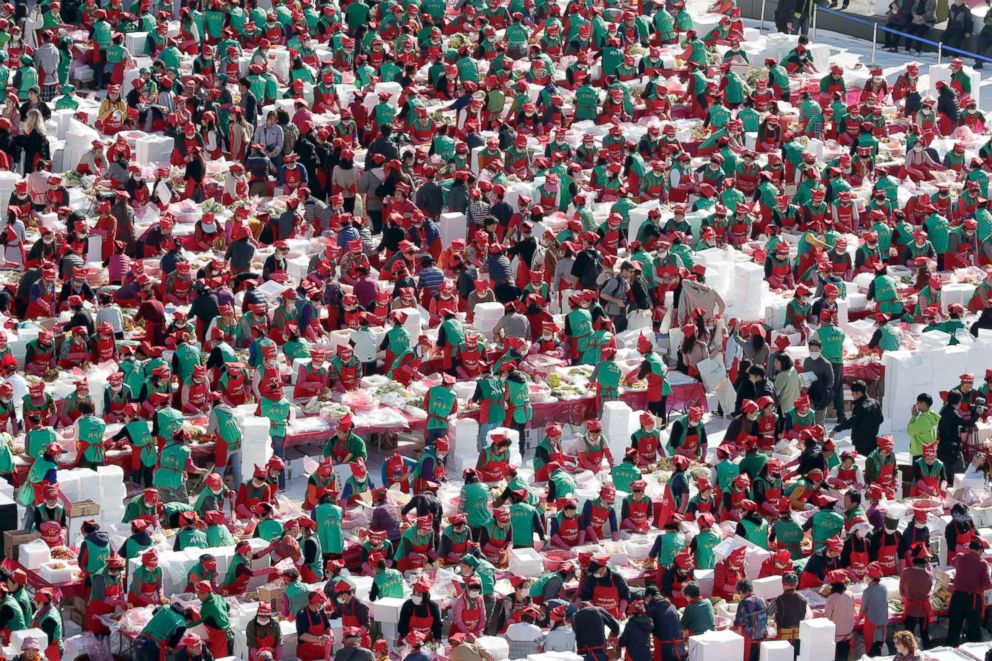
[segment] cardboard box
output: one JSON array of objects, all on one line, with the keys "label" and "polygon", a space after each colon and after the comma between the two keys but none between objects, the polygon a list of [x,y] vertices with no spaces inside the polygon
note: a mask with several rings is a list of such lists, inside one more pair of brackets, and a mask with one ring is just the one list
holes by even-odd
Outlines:
[{"label": "cardboard box", "polygon": [[269,603],[272,607],[274,612],[280,612],[282,608],[284,593],[285,595],[285,586],[280,580],[279,584],[267,584],[259,587],[257,600],[261,603]]},{"label": "cardboard box", "polygon": [[98,516],[100,512],[100,505],[92,500],[82,500],[80,501],[71,503],[67,513],[69,518],[81,518]]},{"label": "cardboard box", "polygon": [[42,537],[39,532],[32,530],[12,530],[10,531],[5,531],[3,536],[4,540],[4,557],[16,560],[18,556],[17,549],[21,545]]}]

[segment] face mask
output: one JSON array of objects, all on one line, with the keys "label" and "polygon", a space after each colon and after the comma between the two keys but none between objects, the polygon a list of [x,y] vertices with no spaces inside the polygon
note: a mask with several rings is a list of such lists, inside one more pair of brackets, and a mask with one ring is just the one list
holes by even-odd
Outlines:
[{"label": "face mask", "polygon": [[919,144],[915,145],[914,146],[914,151],[918,152],[922,152],[923,150],[923,145]]},{"label": "face mask", "polygon": [[413,603],[416,605],[421,605],[423,601],[423,597],[419,595],[414,595],[412,598]]},{"label": "face mask", "polygon": [[814,360],[819,359],[821,355],[821,351],[810,351],[809,353],[809,357]]},{"label": "face mask", "polygon": [[260,618],[256,621],[261,625],[264,626],[269,624],[270,620],[270,618]]},{"label": "face mask", "polygon": [[470,590],[469,592],[469,596],[474,599],[479,597],[482,593],[478,590]]},{"label": "face mask", "polygon": [[607,573],[606,569],[601,569],[594,574],[596,578],[604,578],[607,574]]}]

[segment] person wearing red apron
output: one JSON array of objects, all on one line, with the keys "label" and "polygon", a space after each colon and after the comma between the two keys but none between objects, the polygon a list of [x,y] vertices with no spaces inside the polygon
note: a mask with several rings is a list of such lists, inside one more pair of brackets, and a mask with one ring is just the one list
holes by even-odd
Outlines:
[{"label": "person wearing red apron", "polygon": [[487,559],[494,561],[498,564],[512,546],[512,529],[510,525],[511,514],[509,508],[501,507],[493,510],[493,521],[489,528],[484,528],[479,542],[483,552]]},{"label": "person wearing red apron", "polygon": [[585,533],[586,541],[594,544],[609,537],[615,541],[619,540],[619,529],[615,510],[613,504],[616,497],[616,492],[613,484],[605,484],[600,489],[599,497],[595,500],[587,500],[583,507],[581,522],[582,529]]},{"label": "person wearing red apron", "polygon": [[106,571],[89,577],[92,584],[84,618],[84,630],[99,635],[109,635],[110,630],[97,618],[101,615],[107,615],[113,613],[118,607],[125,608],[125,600],[122,574],[125,564],[124,559],[117,555],[112,555],[107,560]]},{"label": "person wearing red apron", "polygon": [[629,590],[625,580],[609,568],[610,555],[601,552],[593,557],[589,569],[581,586],[579,598],[605,610],[618,619],[625,613],[630,596]]},{"label": "person wearing red apron", "polygon": [[835,488],[840,490],[852,487],[863,487],[864,481],[860,470],[856,464],[857,452],[852,450],[848,450],[841,453],[841,464],[835,470],[837,473],[828,478],[827,482]]},{"label": "person wearing red apron", "polygon": [[386,489],[397,484],[403,493],[410,493],[410,478],[411,472],[404,457],[396,451],[385,460],[382,470],[383,480]]},{"label": "person wearing red apron", "polygon": [[324,608],[326,597],[322,591],[312,591],[308,597],[308,604],[296,614],[296,627],[299,641],[297,649],[297,658],[303,661],[317,661],[329,659],[334,640],[329,617]]},{"label": "person wearing red apron", "polygon": [[395,559],[397,563],[396,568],[402,572],[420,568],[435,558],[434,545],[433,515],[428,515],[417,517],[415,526],[408,527],[399,541]]},{"label": "person wearing red apron", "polygon": [[[248,650],[248,661],[259,661],[261,651],[267,649],[271,651],[276,648],[276,635],[275,628],[280,625],[272,623],[272,608],[270,603],[264,601],[259,604],[254,622],[255,645]],[[249,626],[253,626],[250,622]]]},{"label": "person wearing red apron", "polygon": [[57,615],[58,606],[56,605],[57,589],[46,587],[35,590],[34,598],[38,608],[34,613],[30,624],[31,628],[42,629],[49,637],[49,643],[44,652],[44,658],[48,661],[61,661],[63,650],[63,640],[59,638],[53,639],[47,623],[57,623],[61,621],[61,617]]},{"label": "person wearing red apron", "polygon": [[800,576],[799,590],[810,588],[819,589],[822,585],[829,572],[840,569],[840,557],[843,551],[844,544],[839,536],[828,539],[824,547],[812,554],[809,558]]},{"label": "person wearing red apron", "polygon": [[294,399],[304,399],[318,396],[327,387],[329,378],[328,370],[324,363],[326,356],[325,349],[313,347],[310,353],[310,363],[300,365],[293,394]]},{"label": "person wearing red apron", "polygon": [[647,483],[643,480],[633,480],[629,485],[632,493],[623,502],[621,517],[621,529],[644,533],[650,529],[653,518],[653,501],[645,495]]},{"label": "person wearing red apron", "polygon": [[957,554],[965,552],[976,531],[975,525],[971,519],[964,504],[960,503],[955,503],[950,512],[951,520],[945,528],[945,538],[947,545],[947,564],[951,565],[954,558]]},{"label": "person wearing red apron", "polygon": [[738,546],[728,556],[716,564],[714,571],[713,596],[731,600],[736,593],[736,588],[738,581],[745,577],[744,570],[744,562],[747,546]]},{"label": "person wearing red apron", "polygon": [[363,603],[355,599],[355,589],[348,580],[339,580],[334,587],[334,599],[335,607],[330,619],[341,619],[343,627],[357,630],[362,647],[367,648],[371,646],[371,640],[368,633],[370,623],[369,608]]},{"label": "person wearing red apron", "polygon": [[688,508],[689,498],[689,486],[687,470],[690,464],[689,459],[681,455],[677,455],[671,459],[675,470],[671,477],[665,485],[663,495],[661,507],[656,512],[655,519],[656,523],[663,525],[673,513],[685,514]]},{"label": "person wearing red apron", "polygon": [[[886,636],[887,621],[880,623],[875,623],[871,621],[869,617],[865,615],[863,621],[863,638],[865,645],[867,654],[874,656],[881,656],[882,652],[882,645]],[[882,567],[876,562],[871,562],[867,567],[867,574],[869,586],[879,584],[883,574]],[[881,640],[875,640],[876,636],[876,631],[879,631]]]},{"label": "person wearing red apron", "polygon": [[161,604],[163,598],[162,573],[158,568],[159,560],[157,549],[152,548],[141,555],[141,566],[132,577],[127,599],[129,604],[133,606],[157,606]]},{"label": "person wearing red apron", "polygon": [[677,609],[684,608],[688,603],[688,599],[683,593],[683,586],[695,580],[692,553],[687,549],[683,549],[675,555],[673,564],[668,567],[659,567],[656,576],[656,580],[663,595],[667,597]]},{"label": "person wearing red apron", "polygon": [[510,467],[510,446],[513,441],[502,432],[496,432],[491,435],[491,445],[487,447],[480,456],[476,467],[481,481],[488,483],[498,482],[506,476]]},{"label": "person wearing red apron", "polygon": [[210,389],[207,379],[207,369],[205,365],[196,365],[193,369],[190,382],[183,385],[181,400],[182,412],[187,415],[201,414],[208,412],[208,401]]},{"label": "person wearing red apron", "polygon": [[572,496],[559,498],[556,504],[561,508],[559,512],[551,522],[551,537],[552,545],[558,548],[567,549],[583,544],[585,539],[585,531],[581,529],[577,508],[577,499]]},{"label": "person wearing red apron", "polygon": [[916,460],[913,466],[914,472],[914,482],[910,497],[941,496],[943,489],[942,477],[944,472],[943,464],[937,457],[937,441],[930,444],[923,444],[922,449],[923,453],[922,458]]},{"label": "person wearing red apron", "polygon": [[898,529],[899,520],[893,517],[886,517],[884,521],[884,527],[872,536],[871,554],[873,562],[877,562],[881,568],[883,576],[898,576],[898,550],[902,536]]},{"label": "person wearing red apron", "polygon": [[[655,416],[649,412],[641,412],[640,417],[640,428],[633,433],[632,441],[637,454],[637,465],[641,468],[657,463],[660,446],[660,432],[655,429]],[[649,390],[652,389],[650,385],[652,374],[648,374]],[[641,338],[646,338],[643,334]]]},{"label": "person wearing red apron", "polygon": [[845,542],[841,558],[842,563],[856,582],[862,581],[865,577],[870,559],[870,547],[867,535],[872,529],[866,518],[860,515],[855,517],[850,529],[848,538]]},{"label": "person wearing red apron", "polygon": [[763,562],[759,571],[758,579],[769,577],[783,576],[794,571],[794,565],[790,551],[784,548],[777,551]]},{"label": "person wearing red apron", "polygon": [[468,643],[484,635],[486,620],[485,602],[481,594],[481,580],[475,576],[470,576],[464,579],[465,586],[461,595],[452,606],[452,616],[450,634],[463,633]]},{"label": "person wearing red apron", "polygon": [[401,607],[400,620],[396,629],[403,639],[412,632],[422,637],[424,641],[434,641],[439,639],[443,623],[440,616],[440,610],[437,604],[430,599],[430,592],[431,584],[426,576],[421,576],[413,586],[411,598]]},{"label": "person wearing red apron", "polygon": [[[362,366],[360,362],[354,358],[354,350],[352,346],[342,344],[337,346],[337,356],[331,362],[331,367],[335,370],[337,378],[336,386],[339,386],[346,391],[353,391],[359,389],[362,372]],[[330,379],[334,381],[334,374]]]}]

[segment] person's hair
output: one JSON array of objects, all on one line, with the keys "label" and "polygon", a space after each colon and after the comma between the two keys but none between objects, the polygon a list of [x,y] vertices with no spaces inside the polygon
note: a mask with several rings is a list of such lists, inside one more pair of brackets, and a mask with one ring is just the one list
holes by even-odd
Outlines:
[{"label": "person's hair", "polygon": [[290,568],[283,572],[283,576],[290,579],[290,582],[293,582],[300,578],[300,574],[298,570],[294,568]]},{"label": "person's hair", "polygon": [[846,495],[854,505],[859,505],[862,503],[862,494],[859,492],[853,490],[849,490]]},{"label": "person's hair", "polygon": [[847,589],[847,583],[832,583],[831,586],[831,594],[843,594]]},{"label": "person's hair", "polygon": [[867,392],[867,387],[865,382],[861,380],[856,380],[851,384],[850,388],[852,392],[859,392],[863,394]]},{"label": "person's hair", "polygon": [[84,522],[81,527],[84,534],[89,534],[100,530],[100,525],[95,522]]},{"label": "person's hair", "polygon": [[246,77],[241,77],[238,81],[239,86],[243,86],[247,88],[251,88],[251,81]]},{"label": "person's hair", "polygon": [[780,363],[781,367],[780,371],[787,371],[793,368],[793,360],[788,354],[784,353],[779,353],[776,357],[776,361]]},{"label": "person's hair", "polygon": [[916,401],[917,403],[921,402],[926,403],[928,407],[933,405],[933,397],[927,393],[922,393],[917,396]]},{"label": "person's hair", "polygon": [[948,406],[955,407],[960,404],[962,397],[961,392],[956,390],[952,390],[947,393],[946,398],[946,402]]},{"label": "person's hair", "polygon": [[787,572],[782,578],[784,585],[790,586],[794,586],[798,585],[799,579],[795,572]]},{"label": "person's hair", "polygon": [[277,119],[277,113],[274,111],[269,111],[266,115],[266,120],[271,119]]},{"label": "person's hair", "polygon": [[82,415],[91,415],[95,413],[95,408],[93,402],[89,400],[81,400],[78,405],[79,410]]},{"label": "person's hair", "polygon": [[656,584],[651,584],[646,587],[644,592],[645,598],[649,598],[659,596],[660,592]]},{"label": "person's hair", "polygon": [[701,594],[700,588],[698,584],[694,582],[688,582],[683,588],[683,594],[688,598],[698,598]]},{"label": "person's hair", "polygon": [[391,135],[393,128],[390,124],[384,124],[380,126],[380,133],[382,137],[387,138]]},{"label": "person's hair", "polygon": [[766,345],[764,337],[762,334],[753,334],[750,339],[751,346],[753,351],[757,352],[763,349]]},{"label": "person's hair", "polygon": [[759,377],[763,379],[766,375],[766,371],[764,367],[760,365],[755,364],[748,368],[748,376],[755,376]]},{"label": "person's hair", "polygon": [[893,636],[894,645],[901,645],[911,654],[915,653],[918,649],[917,642],[913,633],[907,630],[902,630],[897,632]]},{"label": "person's hair", "polygon": [[24,134],[27,135],[35,131],[44,136],[46,135],[47,131],[44,120],[39,110],[35,109],[31,109],[27,114],[24,126]]},{"label": "person's hair", "polygon": [[742,579],[737,582],[736,587],[737,592],[740,593],[749,594],[753,592],[753,587],[752,582],[748,579]]}]

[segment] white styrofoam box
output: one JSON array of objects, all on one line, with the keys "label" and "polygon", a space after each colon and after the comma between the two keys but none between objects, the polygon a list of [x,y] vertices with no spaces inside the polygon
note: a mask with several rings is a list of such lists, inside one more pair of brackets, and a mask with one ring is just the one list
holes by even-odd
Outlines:
[{"label": "white styrofoam box", "polygon": [[18,561],[28,570],[35,571],[43,564],[51,561],[51,549],[46,542],[41,539],[36,539],[28,543],[18,546]]},{"label": "white styrofoam box", "polygon": [[395,598],[381,597],[371,604],[374,618],[376,622],[385,623],[398,623],[401,608],[404,602],[403,598]]},{"label": "white styrofoam box", "polygon": [[800,643],[800,654],[799,658],[803,661],[829,661],[835,657],[835,624],[827,618],[816,618],[801,621],[799,637]]},{"label": "white styrofoam box", "polygon": [[765,600],[773,599],[780,595],[784,592],[783,584],[781,576],[770,576],[772,577],[758,578],[752,581],[755,594]]},{"label": "white styrofoam box", "polygon": [[145,135],[137,140],[135,147],[136,159],[139,165],[163,165],[168,164],[174,147],[174,138],[157,135]]},{"label": "white styrofoam box", "polygon": [[421,334],[424,321],[419,309],[415,308],[403,308],[398,310],[406,314],[407,318],[403,325],[411,337],[411,343],[414,343]]},{"label": "white styrofoam box", "polygon": [[10,637],[10,644],[12,651],[19,654],[21,652],[23,641],[28,638],[34,638],[39,644],[41,650],[44,650],[48,645],[48,638],[44,631],[38,628],[28,628],[17,631],[11,632]]},{"label": "white styrofoam box", "polygon": [[688,650],[689,661],[725,661],[729,659],[742,659],[744,654],[744,638],[740,635],[729,630],[718,631],[712,630],[699,635],[689,637]]},{"label": "white styrofoam box", "polygon": [[475,643],[482,651],[486,652],[486,656],[493,661],[507,661],[509,658],[509,647],[508,642],[505,638],[498,636],[485,636],[477,638]]},{"label": "white styrofoam box", "polygon": [[510,573],[520,576],[537,577],[543,573],[543,556],[533,548],[525,547],[526,548],[512,549],[509,563]]},{"label": "white styrofoam box", "polygon": [[694,572],[695,580],[700,588],[701,595],[705,598],[711,597],[714,583],[714,569],[696,569]]},{"label": "white styrofoam box", "polygon": [[467,220],[465,214],[452,212],[441,213],[438,224],[443,248],[448,248],[455,239],[466,239],[467,235]]},{"label": "white styrofoam box", "polygon": [[536,654],[527,656],[527,661],[582,661],[583,657],[577,654],[566,652],[546,652],[548,653]]},{"label": "white styrofoam box", "polygon": [[[141,54],[145,52],[145,48],[147,36],[147,32],[132,32],[125,35],[125,45],[131,54]],[[129,89],[124,92],[129,91]]]},{"label": "white styrofoam box", "polygon": [[759,661],[793,661],[795,654],[795,650],[789,641],[771,640],[761,641]]}]

